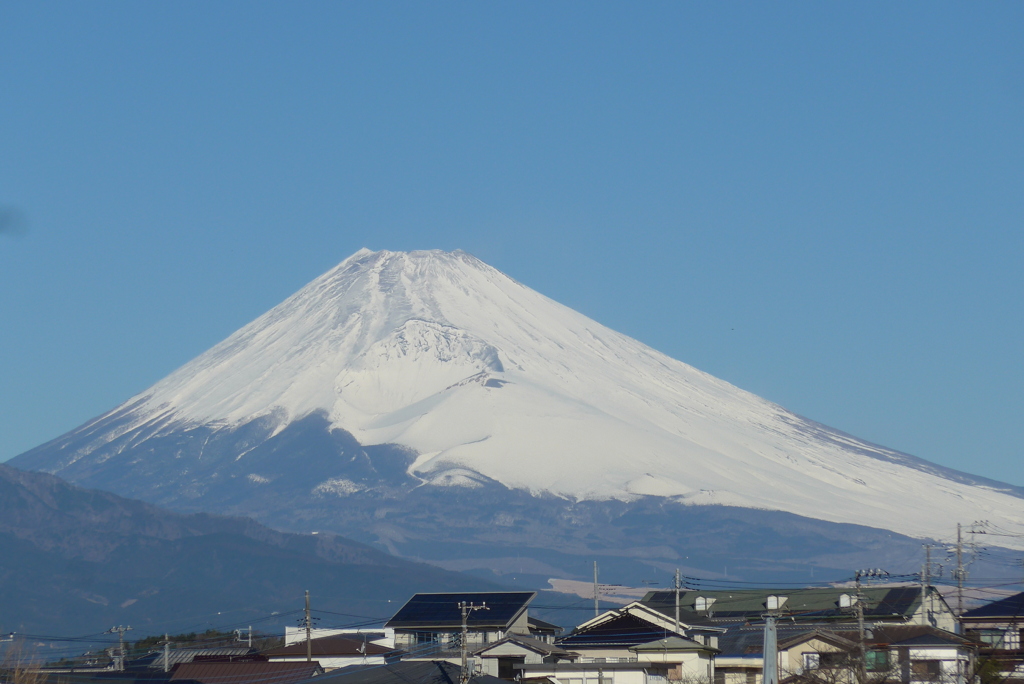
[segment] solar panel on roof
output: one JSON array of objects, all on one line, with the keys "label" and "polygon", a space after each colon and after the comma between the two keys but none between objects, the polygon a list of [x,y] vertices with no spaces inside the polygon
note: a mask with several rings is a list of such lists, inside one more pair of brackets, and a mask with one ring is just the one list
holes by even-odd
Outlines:
[{"label": "solar panel on roof", "polygon": [[467,617],[467,625],[474,628],[489,627],[505,627],[514,620],[535,596],[536,592],[467,592],[469,593],[416,594],[398,611],[385,626],[393,628],[436,628],[461,626],[461,611],[459,606],[463,602],[474,605],[486,605],[486,610],[472,611]]}]

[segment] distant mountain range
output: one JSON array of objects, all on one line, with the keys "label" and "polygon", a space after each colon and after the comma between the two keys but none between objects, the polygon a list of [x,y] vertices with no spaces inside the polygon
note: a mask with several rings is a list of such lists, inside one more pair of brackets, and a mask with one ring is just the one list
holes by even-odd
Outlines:
[{"label": "distant mountain range", "polygon": [[181,515],[105,492],[78,488],[48,474],[26,472],[0,464],[0,632],[55,636],[94,634],[117,624],[131,624],[136,630],[130,637],[167,632],[204,631],[209,627],[244,626],[257,619],[256,627],[275,632],[296,622],[293,613],[303,607],[304,590],[310,589],[314,608],[344,614],[327,616],[331,624],[366,622],[371,617],[389,618],[410,595],[418,591],[490,590],[496,584],[396,558],[360,543],[329,534],[303,535],[277,532],[248,519],[203,514]]},{"label": "distant mountain range", "polygon": [[14,459],[11,464],[182,510],[245,514],[280,529],[334,531],[410,557],[513,581],[587,576],[590,559],[598,557],[619,581],[635,582],[678,565],[721,576],[813,578],[814,568],[834,574],[885,560],[902,569],[919,567],[919,540],[948,537],[959,523],[985,519],[1012,533],[1024,533],[1024,489],[951,470],[830,429],[690,367],[540,295],[467,254],[432,251],[401,253],[362,250],[247,326],[136,397],[85,425]]}]

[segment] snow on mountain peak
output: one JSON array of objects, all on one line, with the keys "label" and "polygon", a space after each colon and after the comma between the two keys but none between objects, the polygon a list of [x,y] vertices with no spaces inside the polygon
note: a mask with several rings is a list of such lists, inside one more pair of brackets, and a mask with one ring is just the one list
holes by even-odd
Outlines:
[{"label": "snow on mountain peak", "polygon": [[786,511],[835,522],[854,522],[919,536],[939,536],[963,521],[985,518],[1024,532],[1024,500],[1011,491],[952,476],[928,464],[822,427],[613,331],[528,288],[464,252],[423,251],[395,252],[362,249],[273,309],[132,400],[140,420],[233,425],[266,415],[283,425],[314,412],[323,412],[333,425],[349,431],[363,444],[398,443],[420,454],[410,470],[425,481],[458,486],[446,473],[475,472],[512,487],[577,499],[629,499],[653,495],[694,504],[724,504]]}]

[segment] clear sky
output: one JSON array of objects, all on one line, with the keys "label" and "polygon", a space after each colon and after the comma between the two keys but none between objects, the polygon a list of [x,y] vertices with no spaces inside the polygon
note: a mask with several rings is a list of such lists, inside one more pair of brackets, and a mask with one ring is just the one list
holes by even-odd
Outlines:
[{"label": "clear sky", "polygon": [[141,391],[359,249],[465,249],[531,287],[623,333],[815,420],[945,465],[1024,486],[1024,225],[1024,3],[644,3],[544,2],[408,3],[6,2],[0,12],[0,461],[49,440]]}]

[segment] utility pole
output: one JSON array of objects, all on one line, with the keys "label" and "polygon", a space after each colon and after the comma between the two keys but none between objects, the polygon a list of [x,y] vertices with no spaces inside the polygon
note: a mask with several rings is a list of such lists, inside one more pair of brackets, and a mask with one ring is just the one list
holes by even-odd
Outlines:
[{"label": "utility pole", "polygon": [[118,626],[110,628],[107,633],[117,633],[119,636],[119,646],[118,655],[115,659],[115,669],[119,671],[123,671],[125,666],[125,657],[126,653],[125,649],[124,636],[125,632],[132,630],[131,626]]},{"label": "utility pole", "polygon": [[306,650],[307,662],[311,662],[311,624],[310,601],[310,595],[309,590],[305,590],[305,620],[306,642]]},{"label": "utility pole", "polygon": [[887,577],[889,573],[880,569],[856,570],[855,577],[856,594],[855,599],[855,608],[858,624],[858,660],[856,670],[856,676],[858,684],[864,684],[867,678],[866,655],[866,645],[865,641],[866,633],[864,621],[864,605],[865,597],[862,593],[861,577]]},{"label": "utility pole", "polygon": [[931,571],[931,544],[924,544],[926,556],[925,564],[922,569],[921,578],[921,602],[922,620],[921,624],[926,625],[931,624],[930,583],[931,579],[930,575]]},{"label": "utility pole", "polygon": [[959,630],[959,620],[963,613],[963,584],[967,574],[963,566],[962,526],[958,522],[957,527],[956,560],[957,566],[955,572],[955,576],[957,583],[957,609],[956,616]]},{"label": "utility pole", "polygon": [[674,628],[677,635],[680,633],[680,589],[681,581],[680,571],[677,567],[674,577],[674,591],[675,603]]},{"label": "utility pole", "polygon": [[468,627],[467,623],[469,615],[476,610],[489,610],[484,601],[479,605],[472,604],[463,601],[458,604],[461,614],[461,665],[460,684],[468,684],[470,678],[470,674],[468,670]]},{"label": "utility pole", "polygon": [[594,573],[593,585],[594,607],[594,615],[596,618],[599,614],[599,595],[598,572],[598,564],[595,559],[593,567]]},{"label": "utility pole", "polygon": [[779,597],[769,597],[765,606],[767,611],[763,616],[765,620],[763,639],[763,659],[762,684],[779,684],[778,668],[777,621],[781,613],[782,602],[786,599]]},{"label": "utility pole", "polygon": [[861,579],[862,571],[858,570],[855,575],[855,584],[856,588],[855,599],[855,608],[858,625],[858,656],[856,670],[856,677],[858,684],[864,684],[866,677],[866,659],[865,640],[864,609],[863,596],[861,592]]},{"label": "utility pole", "polygon": [[170,644],[169,640],[169,636],[166,632],[163,647],[163,670],[165,673],[169,672],[169,648]]}]

